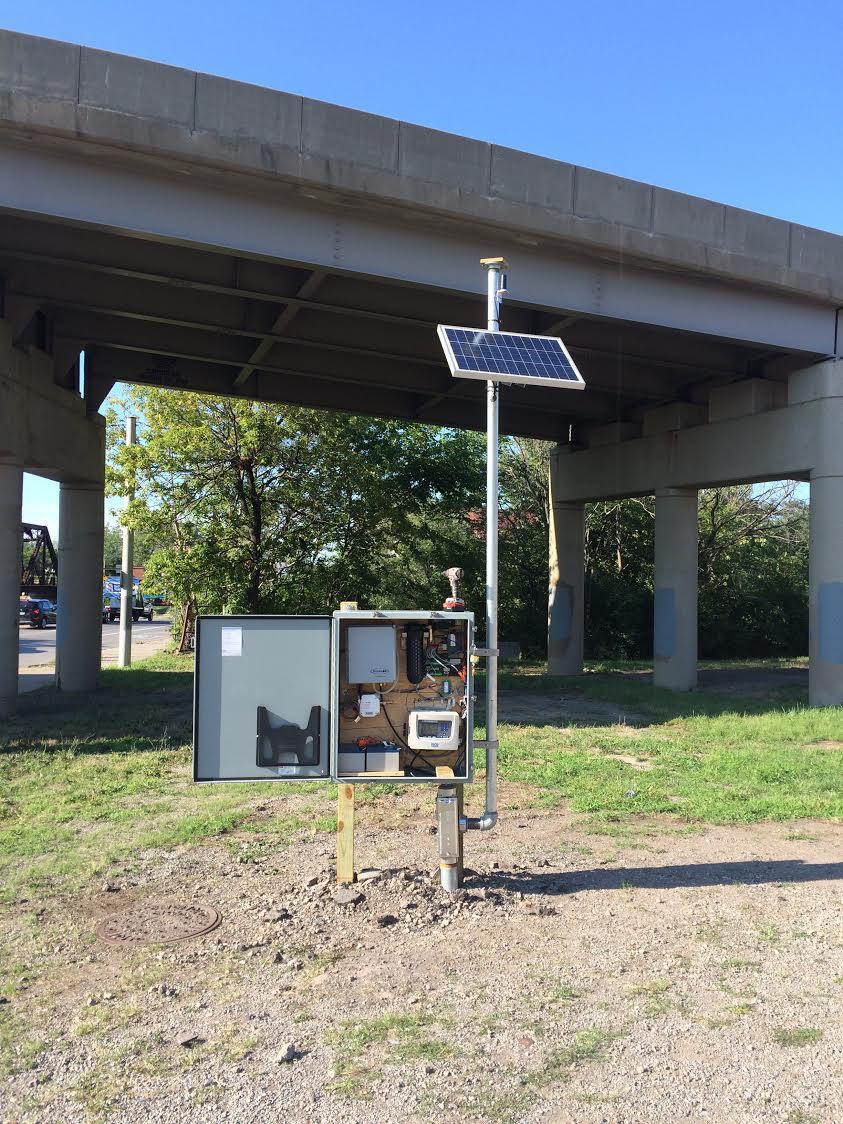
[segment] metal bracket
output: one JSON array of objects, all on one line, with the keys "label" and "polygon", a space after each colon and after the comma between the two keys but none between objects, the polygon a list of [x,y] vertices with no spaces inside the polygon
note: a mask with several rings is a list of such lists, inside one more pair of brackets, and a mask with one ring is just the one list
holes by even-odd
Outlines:
[{"label": "metal bracket", "polygon": [[497,657],[501,654],[498,648],[481,648],[475,647],[471,649],[470,655],[481,657]]},{"label": "metal bracket", "polygon": [[471,745],[475,748],[490,749],[498,749],[500,742],[496,739],[492,741],[484,740],[473,740]]}]

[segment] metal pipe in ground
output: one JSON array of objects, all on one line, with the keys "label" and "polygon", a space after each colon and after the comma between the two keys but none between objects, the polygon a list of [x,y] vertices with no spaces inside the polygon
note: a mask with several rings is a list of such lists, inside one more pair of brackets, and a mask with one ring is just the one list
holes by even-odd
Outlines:
[{"label": "metal pipe in ground", "polygon": [[438,844],[441,884],[443,889],[452,893],[457,891],[459,885],[460,832],[458,796],[456,786],[452,785],[441,785],[438,790],[436,802]]}]

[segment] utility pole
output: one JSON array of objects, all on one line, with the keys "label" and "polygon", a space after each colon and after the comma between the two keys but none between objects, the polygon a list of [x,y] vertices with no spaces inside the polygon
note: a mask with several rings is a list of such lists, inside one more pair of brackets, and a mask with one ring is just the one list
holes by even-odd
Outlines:
[{"label": "utility pole", "polygon": [[[127,667],[131,665],[131,638],[133,618],[134,585],[133,578],[133,559],[134,533],[129,527],[124,525],[122,535],[121,584],[120,601],[118,666]],[[131,416],[126,419],[125,445],[130,446],[136,444],[136,418]],[[130,486],[124,499],[124,510],[128,509],[134,497],[134,485]]]}]

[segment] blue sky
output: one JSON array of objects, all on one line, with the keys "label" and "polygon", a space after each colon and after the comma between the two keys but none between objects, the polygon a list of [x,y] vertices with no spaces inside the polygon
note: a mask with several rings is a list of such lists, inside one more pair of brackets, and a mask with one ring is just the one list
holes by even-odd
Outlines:
[{"label": "blue sky", "polygon": [[[843,234],[840,44],[843,40],[843,6],[830,0],[728,0],[645,0],[591,4],[534,0],[526,4],[458,0],[409,3],[404,0],[238,0],[176,0],[130,5],[80,0],[42,0],[36,5],[4,5],[0,23],[10,29],[73,41],[273,87],[507,145],[763,212]],[[55,485],[27,477],[23,518],[57,527]]]}]

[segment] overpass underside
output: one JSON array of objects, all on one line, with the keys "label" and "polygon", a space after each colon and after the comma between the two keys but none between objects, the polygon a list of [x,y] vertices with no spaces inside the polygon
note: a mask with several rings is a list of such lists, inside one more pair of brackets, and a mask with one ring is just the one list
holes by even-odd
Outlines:
[{"label": "overpass underside", "polygon": [[[656,494],[655,621],[656,681],[680,689],[694,686],[696,659],[696,490],[709,485],[790,477],[811,481],[811,700],[843,703],[843,462],[840,457],[843,239],[631,181],[289,95],[79,47],[0,32],[0,603],[13,606],[18,573],[21,473],[25,468],[61,481],[58,680],[67,690],[94,686],[97,678],[104,440],[98,407],[119,381],[469,428],[484,426],[483,384],[451,379],[434,333],[437,322],[478,325],[486,318],[480,257],[503,253],[510,260],[512,298],[505,306],[503,328],[563,336],[586,377],[587,391],[570,395],[526,386],[503,389],[501,431],[554,443],[549,641],[551,669],[575,674],[582,667],[583,503],[612,496]],[[0,713],[15,705],[17,623],[5,609],[0,625]]]}]

